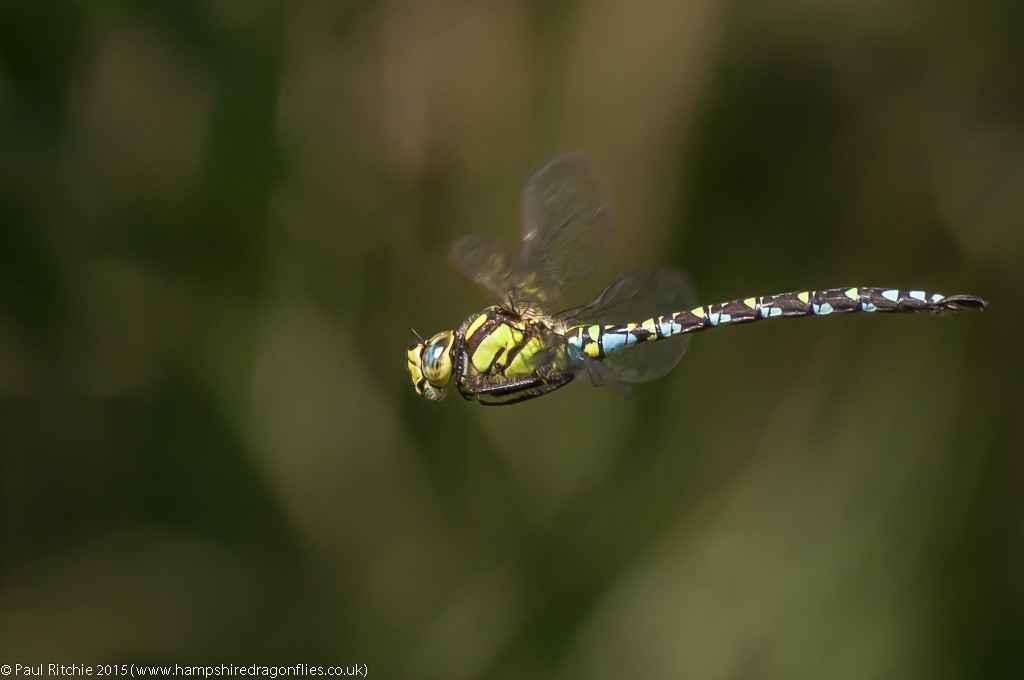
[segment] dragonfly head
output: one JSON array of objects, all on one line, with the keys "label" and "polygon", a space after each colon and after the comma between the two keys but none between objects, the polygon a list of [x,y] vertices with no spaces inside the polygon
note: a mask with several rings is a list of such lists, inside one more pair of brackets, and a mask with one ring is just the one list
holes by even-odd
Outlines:
[{"label": "dragonfly head", "polygon": [[455,337],[455,332],[448,330],[437,334],[426,341],[421,340],[414,343],[408,349],[408,368],[414,387],[418,394],[433,402],[443,400],[452,375],[453,367],[451,352]]}]

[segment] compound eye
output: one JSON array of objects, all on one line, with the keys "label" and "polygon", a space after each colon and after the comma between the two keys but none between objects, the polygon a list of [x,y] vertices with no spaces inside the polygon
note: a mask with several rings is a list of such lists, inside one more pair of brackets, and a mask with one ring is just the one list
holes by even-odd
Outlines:
[{"label": "compound eye", "polygon": [[424,353],[424,365],[426,371],[435,372],[441,368],[440,364],[446,349],[445,345],[441,343],[433,343],[425,348]]},{"label": "compound eye", "polygon": [[422,358],[423,374],[434,386],[443,387],[448,383],[452,370],[452,364],[449,351],[454,339],[454,334],[449,330],[433,337],[423,349]]}]

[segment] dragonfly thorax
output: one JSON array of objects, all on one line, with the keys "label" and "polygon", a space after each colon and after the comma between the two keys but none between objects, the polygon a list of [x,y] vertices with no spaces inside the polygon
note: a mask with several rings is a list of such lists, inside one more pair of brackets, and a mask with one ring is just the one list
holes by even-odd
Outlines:
[{"label": "dragonfly thorax", "polygon": [[408,348],[408,368],[414,387],[419,395],[433,401],[439,401],[443,399],[452,376],[453,368],[452,352],[455,336],[454,331],[448,330],[436,334],[428,340],[415,342]]},{"label": "dragonfly thorax", "polygon": [[550,317],[525,315],[498,304],[468,317],[457,331],[444,331],[427,340],[414,343],[408,348],[408,368],[414,387],[418,394],[431,401],[442,401],[452,384],[467,399],[476,399],[490,403],[502,403],[506,400],[520,398],[523,392],[547,391],[568,383],[574,376],[578,364],[564,338],[565,323]]}]

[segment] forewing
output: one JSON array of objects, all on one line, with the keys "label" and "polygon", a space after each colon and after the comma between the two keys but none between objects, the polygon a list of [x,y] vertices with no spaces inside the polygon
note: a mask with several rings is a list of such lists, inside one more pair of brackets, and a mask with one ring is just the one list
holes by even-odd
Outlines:
[{"label": "forewing", "polygon": [[[696,298],[691,281],[687,274],[678,268],[666,267],[630,272],[606,287],[589,305],[560,314],[571,324],[624,324],[630,322],[640,323],[651,318],[693,308]],[[631,383],[647,382],[663,376],[677,364],[686,351],[689,339],[688,334],[652,342],[643,343],[618,351],[599,363],[606,369],[600,372],[602,384],[607,384],[611,376],[622,382]]]},{"label": "forewing", "polygon": [[523,246],[510,275],[516,301],[549,310],[555,308],[562,294],[591,271],[606,249],[612,233],[612,211],[610,195],[606,182],[591,162],[580,154],[559,157],[534,174],[526,186],[523,197]]},{"label": "forewing", "polygon": [[475,283],[485,288],[500,302],[507,303],[513,287],[510,270],[514,259],[507,248],[490,238],[479,234],[473,234],[458,239],[451,244],[448,251],[448,260],[453,267]]}]

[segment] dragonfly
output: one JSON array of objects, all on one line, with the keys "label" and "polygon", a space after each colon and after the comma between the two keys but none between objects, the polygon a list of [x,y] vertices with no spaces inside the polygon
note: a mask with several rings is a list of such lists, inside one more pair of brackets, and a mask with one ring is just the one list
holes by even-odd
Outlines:
[{"label": "dragonfly", "polygon": [[416,393],[429,400],[440,401],[454,388],[463,398],[485,405],[506,405],[527,401],[561,388],[581,377],[596,385],[617,388],[661,378],[679,362],[693,333],[719,327],[777,318],[820,316],[852,312],[945,313],[984,308],[987,302],[978,296],[960,294],[947,296],[924,290],[852,286],[740,298],[715,304],[696,306],[691,279],[679,268],[666,266],[629,272],[605,287],[588,305],[563,309],[563,296],[592,271],[614,234],[609,187],[592,162],[580,154],[558,157],[530,177],[522,197],[523,237],[517,253],[482,235],[465,236],[450,245],[449,263],[492,295],[495,304],[467,317],[457,330],[446,330],[411,344],[407,351],[408,369]]}]

